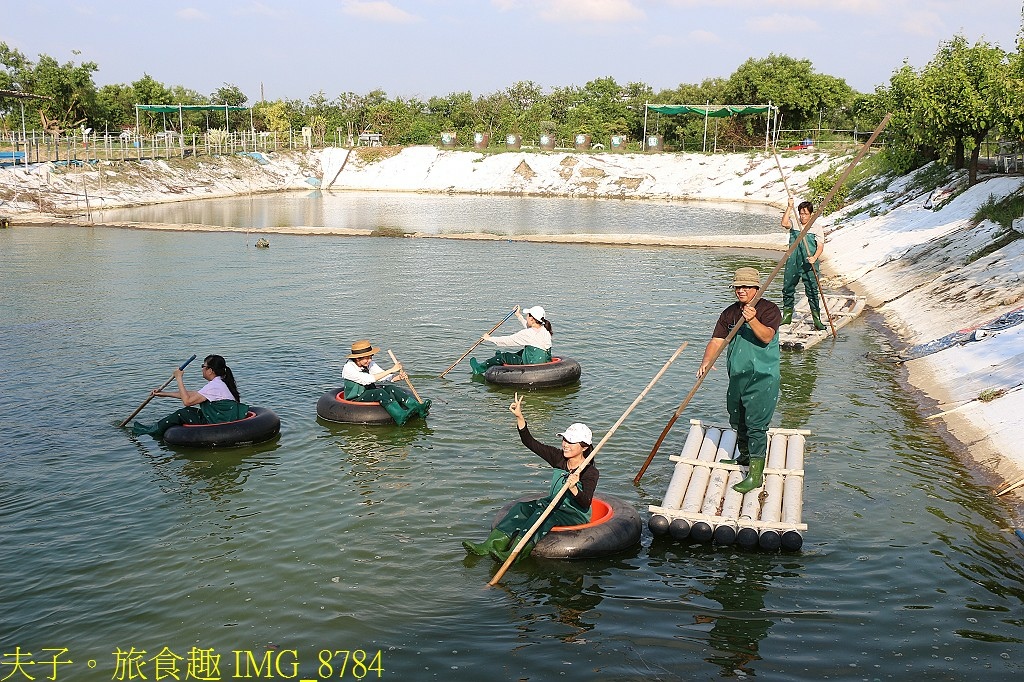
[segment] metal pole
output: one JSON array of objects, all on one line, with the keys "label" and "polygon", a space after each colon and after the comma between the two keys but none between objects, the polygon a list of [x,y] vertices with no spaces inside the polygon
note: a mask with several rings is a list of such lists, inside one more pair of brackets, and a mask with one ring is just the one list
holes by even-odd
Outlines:
[{"label": "metal pole", "polygon": [[[647,152],[647,109],[650,104],[650,100],[643,102],[643,142],[640,146],[640,152]],[[25,118],[24,113],[22,118]]]},{"label": "metal pole", "polygon": [[702,151],[706,153],[706,140],[707,136],[708,116],[709,108],[710,104],[709,100],[706,100],[705,113],[704,133],[703,138],[703,144]]}]

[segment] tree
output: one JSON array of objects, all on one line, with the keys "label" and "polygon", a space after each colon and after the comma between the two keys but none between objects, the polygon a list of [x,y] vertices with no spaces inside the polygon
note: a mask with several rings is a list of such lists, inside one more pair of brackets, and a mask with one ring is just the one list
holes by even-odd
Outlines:
[{"label": "tree", "polygon": [[225,83],[209,96],[211,104],[225,104],[229,106],[243,106],[248,100],[247,96],[234,84]]},{"label": "tree", "polygon": [[729,104],[762,104],[771,103],[778,107],[786,126],[795,129],[806,129],[816,125],[822,112],[844,107],[853,102],[854,92],[843,79],[815,73],[810,60],[797,60],[784,55],[770,54],[766,59],[747,59],[728,80],[725,93]]},{"label": "tree", "polygon": [[1006,91],[1008,68],[1005,51],[982,40],[970,47],[962,34],[941,45],[938,52],[921,74],[919,108],[925,142],[933,145],[944,159],[951,159],[955,169],[963,168],[965,164],[965,153],[970,150],[969,183],[974,184],[977,180],[978,160],[981,144],[989,133],[1001,120],[1002,107],[999,99]]},{"label": "tree", "polygon": [[906,62],[892,74],[888,86],[876,90],[875,97],[864,105],[871,113],[871,119],[880,121],[888,111],[893,114],[886,131],[886,143],[882,153],[886,164],[896,173],[902,175],[938,158],[936,151],[929,145],[925,128],[920,79],[916,71]]}]

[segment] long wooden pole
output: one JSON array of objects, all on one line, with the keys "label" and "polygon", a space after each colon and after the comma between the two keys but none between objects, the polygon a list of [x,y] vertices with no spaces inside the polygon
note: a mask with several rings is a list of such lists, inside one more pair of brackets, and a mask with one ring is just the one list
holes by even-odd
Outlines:
[{"label": "long wooden pole", "polygon": [[467,356],[483,341],[485,336],[495,331],[519,310],[519,306],[515,306],[512,311],[508,314],[497,324],[493,327],[475,343],[459,358],[450,366],[439,375],[438,378],[442,378]]},{"label": "long wooden pole", "polygon": [[[811,271],[816,283],[821,301],[831,328],[833,339],[837,339],[837,332],[831,315],[828,309],[826,298],[823,290],[816,270],[813,263],[811,265]],[[788,186],[788,183],[779,158],[777,152],[773,152],[776,163],[783,181],[790,205],[793,203],[793,196]],[[799,215],[794,206],[788,206],[794,210],[788,212],[791,225],[799,225]]]},{"label": "long wooden pole", "polygon": [[[829,203],[877,138],[888,124],[892,114],[888,112],[879,125],[868,139],[812,215],[797,237],[790,246],[752,299],[749,305],[755,306],[762,296],[763,292],[774,279],[794,250],[810,229],[823,210]],[[634,484],[638,484],[670,430],[697,390],[706,375],[699,376],[694,386],[669,421],[634,480]],[[735,336],[745,321],[742,317],[731,330],[724,342],[712,356],[711,366]]]},{"label": "long wooden pole", "polygon": [[[421,403],[423,402],[413,385],[408,377],[407,373],[404,379],[416,400]],[[399,363],[393,352],[390,349],[387,351],[394,364],[399,364]],[[400,371],[404,372],[404,368]]]},{"label": "long wooden pole", "polygon": [[1005,487],[999,491],[994,494],[997,496],[1001,496],[1023,485],[1024,485],[1024,478],[1021,479],[1012,484]]},{"label": "long wooden pole", "polygon": [[[673,354],[646,387],[620,417],[583,462],[577,471],[582,471],[594,458],[598,452],[636,406],[645,396],[687,346],[689,342],[684,342]],[[493,586],[498,582],[514,561],[523,548],[534,534],[560,502],[563,496],[569,487],[568,479],[559,492],[553,497],[551,502],[531,528],[522,536],[507,559],[487,585]]]},{"label": "long wooden pole", "polygon": [[[140,406],[123,421],[119,425],[119,427],[123,427],[143,409],[155,396],[151,394]],[[184,370],[197,356],[194,354],[179,366],[179,370]],[[156,391],[161,391],[169,385],[175,378],[174,374]]]}]

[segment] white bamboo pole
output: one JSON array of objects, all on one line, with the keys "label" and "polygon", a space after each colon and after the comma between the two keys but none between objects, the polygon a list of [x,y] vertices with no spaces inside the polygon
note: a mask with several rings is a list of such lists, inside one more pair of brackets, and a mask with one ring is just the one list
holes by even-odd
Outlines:
[{"label": "white bamboo pole", "polygon": [[[682,503],[683,497],[686,491],[694,465],[679,461],[676,466],[668,487],[662,506],[668,509],[678,509]],[[691,427],[680,456],[685,459],[696,459],[704,436],[703,426],[698,422],[691,423]]]},{"label": "white bamboo pole", "polygon": [[[681,505],[694,465],[679,460],[676,465],[662,504],[663,509],[678,509]],[[670,520],[664,515],[656,513],[650,519],[648,525],[654,535],[662,535],[668,532],[675,540],[682,540],[689,536],[690,524],[686,519],[678,518]],[[696,459],[704,436],[704,428],[699,420],[691,420],[691,427],[680,455],[680,459]]]},{"label": "white bamboo pole", "polygon": [[[701,515],[718,516],[727,489],[726,484],[729,478],[730,470],[721,468],[717,468],[710,472],[710,477],[700,510]],[[722,431],[715,457],[715,462],[724,459],[731,459],[735,450],[736,433],[732,428]],[[712,540],[714,533],[714,529],[707,521],[697,521],[691,530],[691,535],[696,541],[706,542]]]},{"label": "white bamboo pole", "polygon": [[[682,512],[694,513],[698,512],[703,501],[710,475],[710,467],[698,465],[694,467],[681,507]],[[715,461],[718,450],[718,441],[720,440],[722,431],[718,428],[710,427],[705,432],[705,436],[696,460],[710,463]]]},{"label": "white bamboo pole", "polygon": [[[761,513],[761,520],[775,522],[780,521],[783,498],[783,475],[772,473],[764,476],[764,489],[767,494]],[[786,463],[787,435],[777,433],[771,437],[766,465],[767,469],[784,469]],[[777,530],[765,529],[759,535],[759,544],[763,549],[770,550],[778,549],[781,544],[781,535]]]},{"label": "white bamboo pole", "polygon": [[[803,482],[804,476],[791,474],[785,477],[782,512],[782,521],[787,523],[800,524],[802,515]],[[786,455],[786,470],[803,470],[804,456],[805,437],[800,434],[794,434],[789,436]],[[803,540],[801,533],[795,529],[791,529],[784,532],[781,539],[782,548],[789,551],[794,551],[801,548]]]},{"label": "white bamboo pole", "polygon": [[761,508],[759,496],[761,489],[755,489],[749,493],[743,494],[738,523],[740,528],[736,536],[736,544],[745,548],[753,548],[758,546],[758,533],[756,529],[744,523],[746,521],[756,521],[760,519]]},{"label": "white bamboo pole", "polygon": [[731,470],[726,483],[725,496],[723,500],[721,514],[723,521],[715,528],[714,535],[715,542],[721,545],[729,545],[736,541],[739,525],[736,520],[739,516],[740,510],[744,495],[731,488],[745,478],[740,470]]}]

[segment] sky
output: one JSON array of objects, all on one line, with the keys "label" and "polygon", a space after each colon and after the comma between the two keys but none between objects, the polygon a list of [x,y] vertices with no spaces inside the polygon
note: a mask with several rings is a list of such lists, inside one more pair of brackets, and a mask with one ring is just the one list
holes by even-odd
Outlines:
[{"label": "sky", "polygon": [[657,91],[712,78],[728,78],[746,59],[778,54],[810,60],[816,72],[842,78],[858,92],[872,92],[906,61],[917,69],[928,63],[942,43],[961,33],[972,44],[982,39],[1013,52],[1022,17],[1021,0],[304,0],[172,0],[154,1],[76,0],[1,0],[0,40],[35,62],[42,53],[62,63],[96,62],[96,85],[130,83],[147,74],[167,86],[180,85],[208,96],[226,83],[239,87],[250,100],[305,99],[320,92],[330,100],[348,92],[363,94],[382,89],[389,97],[426,99],[467,91],[476,96],[497,93],[520,81],[532,81],[548,92],[555,87],[580,86],[599,78],[613,77],[620,85],[642,81]]}]

